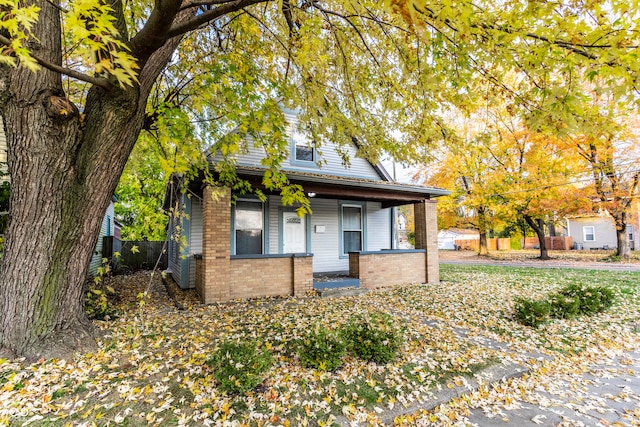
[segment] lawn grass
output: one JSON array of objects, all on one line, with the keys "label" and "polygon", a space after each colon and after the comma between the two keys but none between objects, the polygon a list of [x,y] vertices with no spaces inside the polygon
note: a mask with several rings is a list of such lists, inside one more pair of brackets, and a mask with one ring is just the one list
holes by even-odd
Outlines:
[{"label": "lawn grass", "polygon": [[[216,425],[226,421],[249,425],[331,425],[339,417],[375,423],[385,410],[428,398],[439,386],[455,382],[459,376],[470,376],[489,365],[507,360],[527,364],[531,354],[546,354],[555,357],[577,357],[591,349],[639,339],[640,273],[477,266],[442,265],[440,284],[400,286],[355,297],[330,299],[310,298],[265,299],[191,307],[179,312],[161,294],[161,284],[154,287],[156,293],[145,306],[144,330],[135,301],[140,288],[146,286],[148,277],[115,277],[113,285],[121,296],[119,319],[95,323],[104,333],[99,352],[67,362],[54,360],[28,365],[15,361],[0,361],[0,424],[61,426],[70,425]],[[347,356],[344,367],[332,373],[303,368],[296,356],[296,342],[303,338],[309,325],[320,323],[332,328],[345,324],[353,314],[374,311],[390,312],[406,329],[405,345],[400,356],[389,364],[378,365]],[[586,319],[555,320],[537,330],[518,324],[512,316],[513,300],[518,297],[535,298],[572,283],[609,286],[617,292],[613,309]],[[243,395],[224,394],[217,389],[210,367],[204,362],[220,342],[231,339],[256,341],[271,352],[275,362],[262,385]],[[476,344],[473,339],[481,337],[510,345],[510,353]],[[455,332],[461,328],[467,332],[463,338]]]}]

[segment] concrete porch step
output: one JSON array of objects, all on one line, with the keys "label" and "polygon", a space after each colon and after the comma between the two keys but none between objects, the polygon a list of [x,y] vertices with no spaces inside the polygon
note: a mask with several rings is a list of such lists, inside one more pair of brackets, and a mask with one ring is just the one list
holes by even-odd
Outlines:
[{"label": "concrete porch step", "polygon": [[370,289],[362,288],[326,288],[322,289],[316,289],[316,291],[321,298],[327,298],[349,296],[356,296],[368,293]]}]

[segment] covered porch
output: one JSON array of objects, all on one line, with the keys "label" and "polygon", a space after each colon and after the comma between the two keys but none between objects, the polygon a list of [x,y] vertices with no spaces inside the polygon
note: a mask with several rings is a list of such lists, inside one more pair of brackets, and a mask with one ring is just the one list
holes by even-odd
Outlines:
[{"label": "covered porch", "polygon": [[[395,206],[411,204],[414,208],[416,240],[416,250],[394,250],[390,241],[377,241],[370,235],[368,245],[365,236],[360,250],[352,251],[340,240],[343,231],[331,226],[326,211],[316,210],[306,220],[308,237],[304,252],[288,253],[271,238],[264,246],[266,254],[236,255],[229,240],[230,230],[233,230],[232,193],[226,188],[203,187],[202,210],[202,256],[196,259],[196,289],[204,303],[259,297],[288,295],[301,296],[321,287],[349,286],[371,289],[409,283],[431,283],[439,281],[437,238],[436,202],[431,198],[448,193],[444,190],[372,180],[357,180],[321,175],[286,173],[292,183],[302,185],[305,191],[318,206],[328,206],[332,200],[335,206],[353,206],[361,202],[363,216],[367,210],[377,217],[383,217],[382,211]],[[269,206],[264,210],[272,215],[267,221],[283,228],[282,207]],[[251,181],[252,185],[260,187],[261,170],[243,170],[243,177]],[[344,255],[336,256],[335,266],[320,258],[327,246]],[[330,280],[329,272],[342,271],[344,276]],[[382,224],[369,219],[372,234]],[[281,213],[278,222],[273,217],[278,209]],[[386,228],[392,227],[390,220]]]}]

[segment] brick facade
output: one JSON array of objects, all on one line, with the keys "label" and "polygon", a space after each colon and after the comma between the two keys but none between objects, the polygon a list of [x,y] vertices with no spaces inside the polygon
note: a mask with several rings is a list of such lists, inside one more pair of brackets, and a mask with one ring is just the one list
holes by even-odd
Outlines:
[{"label": "brick facade", "polygon": [[438,248],[437,234],[438,234],[436,205],[436,201],[428,200],[422,203],[418,203],[414,204],[415,238],[415,249],[425,249],[426,253],[425,259],[426,277],[426,283],[435,283],[439,282],[439,271]]},{"label": "brick facade", "polygon": [[203,236],[202,269],[200,284],[200,289],[196,286],[203,303],[228,300],[230,296],[229,280],[230,272],[230,243],[231,217],[231,189],[217,189],[207,186],[203,192]]},{"label": "brick facade", "polygon": [[258,257],[232,257],[230,252],[231,208],[231,193],[229,189],[214,189],[206,187],[203,193],[203,251],[201,259],[196,259],[196,290],[205,304],[233,299],[241,299],[257,297],[288,295],[302,295],[313,288],[312,256],[290,255],[292,254]]},{"label": "brick facade", "polygon": [[350,276],[360,280],[360,287],[371,289],[402,284],[420,283],[424,283],[426,278],[426,251],[382,251],[380,252],[372,252],[350,253],[349,256]]}]

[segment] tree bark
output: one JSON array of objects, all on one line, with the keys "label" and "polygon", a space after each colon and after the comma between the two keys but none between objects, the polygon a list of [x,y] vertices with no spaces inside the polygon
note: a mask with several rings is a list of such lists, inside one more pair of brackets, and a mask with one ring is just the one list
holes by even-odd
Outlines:
[{"label": "tree bark", "polygon": [[548,260],[550,259],[546,245],[544,229],[544,221],[538,218],[534,221],[532,217],[526,214],[523,215],[523,216],[528,225],[535,231],[539,241],[540,254],[539,259],[544,260]]},{"label": "tree bark", "polygon": [[478,207],[478,222],[479,238],[479,251],[478,255],[485,256],[489,254],[488,249],[487,237],[488,229],[488,225],[486,209],[484,206]]},{"label": "tree bark", "polygon": [[614,217],[614,221],[616,229],[617,246],[616,251],[616,255],[624,259],[629,259],[631,255],[631,251],[628,237],[627,228],[626,224],[628,215],[624,212],[620,212]]},{"label": "tree bark", "polygon": [[[26,357],[31,360],[43,357],[71,357],[75,351],[84,351],[96,348],[92,325],[84,313],[84,287],[89,262],[93,252],[102,220],[125,164],[144,123],[146,101],[154,82],[180,41],[179,36],[158,50],[142,65],[137,86],[124,89],[115,86],[109,91],[95,86],[88,92],[83,121],[78,111],[64,95],[61,75],[44,69],[34,73],[23,68],[11,68],[0,86],[0,97],[7,100],[0,112],[4,117],[7,133],[9,164],[12,186],[8,224],[0,268],[0,348],[5,355]],[[52,3],[38,2],[42,9],[33,33],[39,41],[33,51],[47,61],[57,64],[61,62],[61,41],[59,11]]]}]

